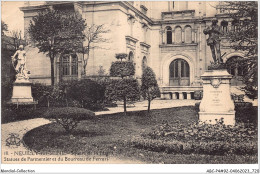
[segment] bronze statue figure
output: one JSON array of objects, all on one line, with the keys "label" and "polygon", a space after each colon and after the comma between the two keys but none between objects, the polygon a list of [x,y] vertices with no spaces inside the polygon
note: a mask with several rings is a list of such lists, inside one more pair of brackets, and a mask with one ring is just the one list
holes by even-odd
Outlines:
[{"label": "bronze statue figure", "polygon": [[220,45],[220,40],[221,42],[220,36],[223,34],[220,26],[216,24],[218,23],[218,21],[217,19],[213,19],[212,21],[212,25],[207,27],[203,32],[205,35],[209,35],[208,39],[207,40],[207,45],[210,46],[210,47],[212,54],[213,59],[215,64],[219,64],[223,63],[223,60],[221,56]]}]

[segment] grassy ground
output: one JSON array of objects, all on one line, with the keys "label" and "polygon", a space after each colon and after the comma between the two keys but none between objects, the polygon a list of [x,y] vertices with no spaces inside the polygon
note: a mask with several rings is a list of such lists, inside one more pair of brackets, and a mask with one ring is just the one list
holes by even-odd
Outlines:
[{"label": "grassy ground", "polygon": [[181,124],[186,124],[191,121],[196,121],[198,117],[194,107],[183,107],[179,108],[173,108],[169,109],[153,110],[149,116],[147,116],[145,111],[136,112],[132,112],[125,116],[121,114],[106,115],[100,116],[96,120],[82,121],[72,135],[67,135],[62,127],[54,123],[42,126],[28,132],[24,137],[25,144],[31,149],[45,153],[48,152],[54,152],[61,151],[66,153],[75,154],[104,153],[111,157],[115,157],[121,159],[134,160],[132,161],[138,160],[147,163],[159,163],[182,164],[180,163],[190,164],[194,163],[201,164],[222,163],[226,164],[231,163],[237,164],[242,163],[257,163],[257,154],[254,156],[249,156],[227,155],[220,156],[192,154],[188,155],[176,154],[170,154],[148,151],[132,147],[127,143],[131,138],[146,132],[150,132],[154,126],[162,123],[166,120],[170,123],[179,120]]}]

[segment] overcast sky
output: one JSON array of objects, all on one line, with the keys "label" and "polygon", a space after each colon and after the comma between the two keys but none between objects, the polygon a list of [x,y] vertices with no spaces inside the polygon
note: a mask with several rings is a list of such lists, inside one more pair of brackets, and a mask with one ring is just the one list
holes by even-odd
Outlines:
[{"label": "overcast sky", "polygon": [[[8,30],[10,31],[15,30],[21,30],[23,34],[24,30],[24,27],[23,12],[18,8],[24,5],[24,1],[2,1],[1,4],[1,20],[5,22],[8,26]],[[7,34],[8,36],[8,33]]]}]

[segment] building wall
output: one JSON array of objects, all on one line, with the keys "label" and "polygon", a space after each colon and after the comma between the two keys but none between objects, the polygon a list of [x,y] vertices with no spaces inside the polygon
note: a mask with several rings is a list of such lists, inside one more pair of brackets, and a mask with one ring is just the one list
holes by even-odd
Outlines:
[{"label": "building wall", "polygon": [[[95,48],[91,50],[86,72],[87,76],[97,75],[100,68],[105,70],[105,74],[109,75],[109,69],[112,62],[116,61],[115,56],[116,53],[133,53],[133,59],[136,69],[136,78],[140,79],[142,74],[142,66],[143,58],[146,57],[147,61],[147,65],[153,69],[155,73],[160,86],[169,86],[169,66],[172,61],[179,58],[186,60],[190,68],[190,86],[200,86],[200,77],[208,67],[212,61],[210,49],[206,42],[207,37],[203,32],[207,25],[211,25],[212,18],[216,16],[217,12],[214,7],[219,2],[208,2],[204,1],[200,2],[191,1],[187,2],[175,1],[173,7],[173,2],[167,1],[154,1],[118,2],[102,2],[86,1],[82,3],[75,2],[74,6],[82,15],[85,18],[88,25],[103,25],[109,32],[102,35],[108,41],[96,43]],[[49,64],[48,59],[41,55],[35,57],[36,53],[34,49],[27,55],[33,62],[37,60],[37,67],[32,63],[27,65],[32,67],[32,76],[39,77],[46,77],[50,76]],[[25,29],[29,27],[29,22],[36,13],[37,7],[33,7],[29,10],[25,10]],[[225,60],[230,57],[229,54],[233,55],[238,54],[227,47],[228,42],[224,42],[222,48],[222,54],[226,51]],[[167,27],[171,27],[173,34],[172,36],[173,44],[167,44],[166,36],[167,34]],[[59,63],[58,59],[55,73],[56,79],[59,77],[58,67]],[[186,29],[189,25],[191,29],[191,35],[185,35]],[[179,26],[181,29],[181,33],[177,35],[174,34]],[[182,40],[180,43],[175,42],[178,37]],[[82,60],[82,55],[78,55],[80,60]],[[189,43],[185,42],[189,39]]]}]

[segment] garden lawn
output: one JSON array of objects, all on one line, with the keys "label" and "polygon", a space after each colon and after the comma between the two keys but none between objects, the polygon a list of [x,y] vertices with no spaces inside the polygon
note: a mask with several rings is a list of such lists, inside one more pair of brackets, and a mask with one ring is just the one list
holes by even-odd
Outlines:
[{"label": "garden lawn", "polygon": [[191,164],[195,163],[200,164],[228,164],[257,163],[257,154],[253,155],[214,155],[192,154],[169,154],[162,152],[156,152],[135,148],[129,143],[131,139],[141,134],[150,132],[154,126],[162,124],[166,121],[170,124],[175,122],[177,120],[184,125],[198,120],[198,116],[195,107],[181,107],[177,108],[156,110],[152,110],[149,116],[146,115],[146,111],[134,112],[129,112],[127,116],[122,113],[99,116],[94,120],[82,121],[70,136],[65,131],[60,125],[53,123],[39,127],[28,132],[23,139],[27,147],[42,153],[57,152],[61,152],[72,154],[106,153],[110,157],[115,157],[119,159],[136,160],[142,161],[146,163],[186,164]]}]

